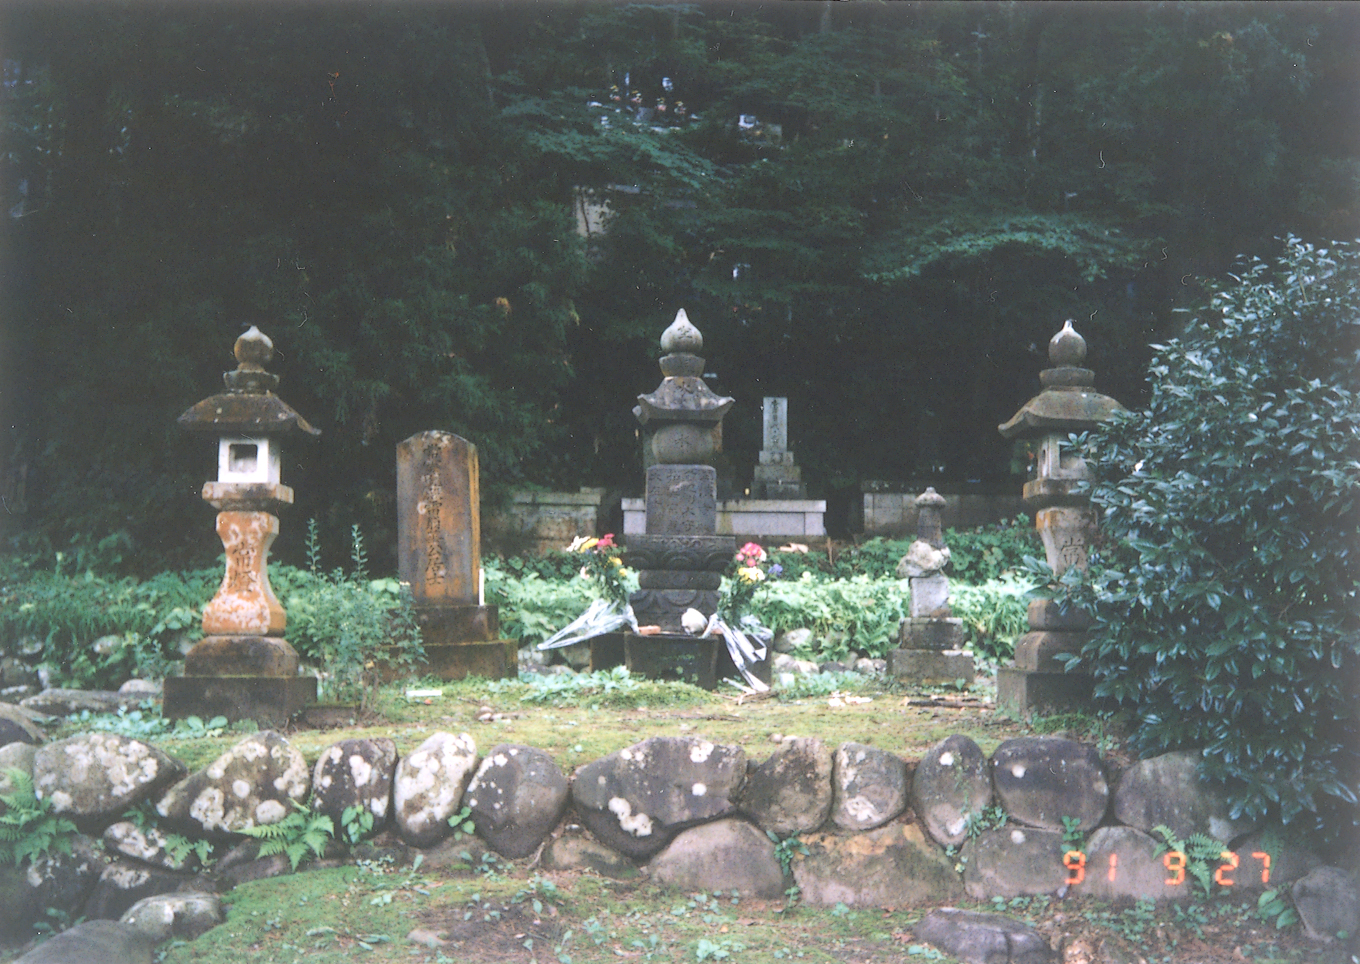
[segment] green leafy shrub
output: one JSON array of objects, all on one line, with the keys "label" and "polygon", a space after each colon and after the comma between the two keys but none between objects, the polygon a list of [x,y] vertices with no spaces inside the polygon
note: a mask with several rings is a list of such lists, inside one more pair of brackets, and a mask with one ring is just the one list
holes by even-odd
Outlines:
[{"label": "green leafy shrub", "polygon": [[955,617],[962,618],[967,642],[978,657],[1000,665],[1013,657],[1015,640],[1028,630],[1027,615],[1028,603],[1033,587],[1033,580],[1016,574],[1008,574],[1003,577],[989,580],[979,585],[951,583],[949,604]]},{"label": "green leafy shrub", "polygon": [[521,576],[516,574],[520,570],[506,570],[493,560],[484,561],[482,569],[486,577],[486,602],[500,606],[502,632],[508,637],[518,639],[522,645],[532,645],[544,640],[579,616],[596,597],[590,581],[579,576],[580,561],[578,557],[577,567],[566,580],[547,579],[535,572],[527,572]]},{"label": "green leafy shrub", "polygon": [[1203,748],[1205,774],[1227,786],[1234,813],[1257,817],[1276,809],[1285,823],[1304,817],[1337,833],[1353,825],[1360,769],[1360,725],[1353,684],[1360,674],[1360,557],[1354,541],[1360,526],[1360,385],[1360,250],[1352,243],[1323,250],[1289,237],[1284,254],[1274,265],[1255,260],[1188,322],[1183,337],[1155,347],[1149,408],[1122,416],[1077,442],[1097,471],[1090,495],[1104,515],[1106,544],[1096,550],[1088,583],[1071,590],[1096,616],[1097,626],[1079,659],[1097,678],[1096,691],[1135,710],[1134,744],[1144,754],[1189,747]]},{"label": "green leafy shrub", "polygon": [[[199,637],[202,606],[210,599],[221,579],[220,569],[161,574],[143,581],[132,578],[109,578],[90,571],[64,573],[60,559],[55,570],[38,569],[11,558],[0,571],[0,642],[11,643],[27,636],[44,641],[43,661],[53,668],[64,683],[83,688],[114,688],[133,675],[162,679],[179,656],[178,643]],[[103,652],[95,652],[90,645],[97,637],[121,636],[117,643]]]},{"label": "green leafy shrub", "polygon": [[281,583],[290,587],[285,606],[289,615],[286,638],[302,656],[323,668],[322,686],[329,700],[358,703],[366,707],[380,679],[384,664],[410,670],[423,655],[423,644],[408,590],[393,578],[369,579],[362,539],[357,526],[352,530],[351,571],[348,575],[338,568],[328,575],[320,573],[315,521],[309,522],[308,545],[309,571],[287,570]]},{"label": "green leafy shrub", "polygon": [[71,840],[78,831],[73,821],[51,814],[51,801],[36,796],[31,775],[17,767],[5,771],[10,791],[0,795],[4,808],[0,813],[0,865],[7,864],[20,865],[27,859],[30,863],[52,853],[71,854]]},{"label": "green leafy shrub", "polygon": [[777,632],[800,627],[810,628],[822,647],[820,657],[838,660],[851,650],[879,658],[895,645],[898,624],[906,612],[907,589],[904,581],[873,579],[864,574],[846,579],[816,579],[807,577],[796,580],[767,580],[752,602],[751,611],[764,624]]},{"label": "green leafy shrub", "polygon": [[944,535],[951,554],[951,562],[947,572],[951,580],[978,585],[1023,571],[1025,557],[1042,551],[1041,541],[1031,519],[1020,514],[1012,522],[960,530],[950,529]]}]

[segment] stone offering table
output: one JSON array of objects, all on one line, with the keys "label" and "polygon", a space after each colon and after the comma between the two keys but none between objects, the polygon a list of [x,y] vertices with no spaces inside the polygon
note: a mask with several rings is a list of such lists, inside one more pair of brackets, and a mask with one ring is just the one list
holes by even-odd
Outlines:
[{"label": "stone offering table", "polygon": [[398,567],[400,579],[410,587],[428,664],[419,668],[445,681],[473,675],[489,678],[514,678],[518,672],[517,646],[513,640],[499,639],[499,608],[482,604],[480,582],[479,465],[475,446],[454,434],[431,431],[412,436],[397,446]]},{"label": "stone offering table", "polygon": [[[1057,579],[1072,566],[1086,570],[1088,545],[1097,530],[1097,517],[1086,496],[1077,492],[1078,484],[1090,476],[1085,460],[1064,450],[1068,435],[1089,430],[1124,409],[1118,401],[1094,391],[1094,372],[1081,366],[1086,356],[1086,343],[1068,321],[1049,343],[1049,357],[1054,367],[1040,372],[1042,391],[998,429],[1005,439],[1038,439],[1036,476],[1022,488],[1025,507],[1035,513],[1035,524],[1044,544],[1047,562]],[[1019,717],[1036,711],[1065,712],[1090,707],[1093,682],[1087,674],[1066,671],[1059,654],[1078,654],[1085,642],[1088,618],[1081,612],[1065,612],[1049,600],[1035,600],[1028,608],[1029,631],[1017,641],[1013,665],[997,669],[997,706]]]},{"label": "stone offering table", "polygon": [[252,718],[263,726],[281,726],[317,696],[317,679],[298,675],[298,654],[282,637],[287,615],[270,586],[267,567],[269,550],[280,529],[276,510],[293,502],[293,491],[280,483],[280,441],[286,436],[320,434],[272,392],[279,380],[263,368],[273,356],[273,343],[253,325],[234,344],[238,368],[223,375],[228,391],[203,400],[181,415],[177,423],[185,429],[219,434],[219,480],[206,483],[201,497],[219,510],[215,526],[226,553],[225,576],[218,591],[206,607],[202,623],[205,636],[186,656],[184,675],[165,679],[162,713],[168,718],[224,716],[230,721]]}]

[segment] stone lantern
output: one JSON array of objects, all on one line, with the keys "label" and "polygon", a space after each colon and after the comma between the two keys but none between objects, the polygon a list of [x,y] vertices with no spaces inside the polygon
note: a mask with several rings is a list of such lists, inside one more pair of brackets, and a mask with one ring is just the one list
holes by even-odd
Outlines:
[{"label": "stone lantern", "polygon": [[273,343],[254,326],[237,339],[234,349],[238,369],[223,374],[227,391],[200,401],[177,419],[186,430],[216,434],[218,441],[218,478],[203,485],[202,498],[218,510],[215,527],[226,554],[225,576],[217,592],[205,609],[202,623],[205,636],[186,656],[185,675],[165,681],[164,714],[167,718],[224,716],[231,720],[250,718],[267,725],[280,725],[316,697],[317,679],[298,676],[298,653],[281,637],[287,618],[269,583],[267,566],[269,550],[280,529],[276,510],[293,502],[293,492],[281,482],[281,442],[287,436],[315,436],[320,433],[273,393],[279,378],[264,369],[273,356]]},{"label": "stone lantern", "polygon": [[[1083,458],[1064,449],[1070,434],[1087,431],[1125,409],[1119,402],[1094,390],[1094,372],[1082,366],[1086,356],[1086,344],[1069,319],[1049,343],[1049,357],[1053,367],[1040,372],[1041,391],[998,430],[1007,439],[1036,439],[1038,446],[1035,477],[1023,486],[1023,502],[1035,515],[1035,524],[1045,548],[1046,559],[1057,579],[1071,567],[1087,568],[1087,547],[1097,528],[1097,516],[1086,495],[1076,492],[1079,483],[1090,477]],[[1077,654],[1084,643],[1087,620],[1083,613],[1061,611],[1055,602],[1035,599],[1028,608],[1029,631],[1017,642],[1014,666],[998,669],[998,705],[1018,715],[1040,709],[1063,711],[1084,707],[1090,700],[1091,680],[1083,674],[1066,673],[1059,654]]]}]

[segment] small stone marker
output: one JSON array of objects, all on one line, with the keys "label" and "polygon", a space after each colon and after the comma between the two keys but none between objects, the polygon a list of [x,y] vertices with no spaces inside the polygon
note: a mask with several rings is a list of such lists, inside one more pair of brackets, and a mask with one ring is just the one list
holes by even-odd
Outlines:
[{"label": "small stone marker", "polygon": [[499,607],[480,604],[480,534],[479,467],[475,445],[451,433],[428,431],[412,436],[396,446],[399,578],[410,586],[426,656],[427,672],[448,681],[474,675],[490,678],[515,677],[519,670],[515,641],[499,639]]},{"label": "small stone marker", "polygon": [[914,500],[918,511],[918,535],[897,567],[898,578],[908,578],[910,586],[909,615],[900,622],[898,648],[887,653],[887,668],[890,675],[925,683],[951,682],[958,679],[973,681],[975,670],[973,657],[963,651],[964,637],[961,619],[954,618],[948,605],[949,583],[943,571],[950,561],[950,553],[943,539],[941,512],[946,500],[931,487]]},{"label": "small stone marker", "polygon": [[789,450],[788,415],[788,399],[784,397],[764,397],[763,402],[763,447],[758,457],[759,461],[755,468],[751,492],[754,499],[802,499],[806,497],[806,490],[801,478],[801,469],[795,463],[793,453]]}]

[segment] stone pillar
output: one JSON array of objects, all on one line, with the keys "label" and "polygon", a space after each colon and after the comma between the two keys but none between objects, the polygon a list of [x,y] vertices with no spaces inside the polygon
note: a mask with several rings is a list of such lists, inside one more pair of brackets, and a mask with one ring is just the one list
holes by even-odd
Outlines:
[{"label": "stone pillar", "polygon": [[497,678],[517,676],[517,648],[514,641],[499,639],[498,608],[480,603],[480,536],[479,465],[475,446],[458,436],[430,430],[408,438],[397,446],[398,577],[410,587],[425,650],[428,672],[448,681],[472,675]]},{"label": "stone pillar", "polygon": [[914,500],[918,511],[918,537],[898,564],[897,577],[908,579],[910,588],[909,616],[901,621],[899,628],[899,647],[887,654],[888,674],[922,683],[940,683],[963,679],[971,683],[975,672],[973,657],[963,651],[964,637],[961,619],[954,618],[948,604],[949,582],[943,571],[950,561],[950,552],[943,539],[941,512],[946,500],[930,487]]},{"label": "stone pillar", "polygon": [[[1063,450],[1069,435],[1089,430],[1124,408],[1115,400],[1094,391],[1094,373],[1083,367],[1087,344],[1068,321],[1049,343],[1049,357],[1054,367],[1040,372],[1042,391],[999,429],[1004,438],[1034,438],[1038,444],[1035,475],[1023,488],[1023,503],[1034,512],[1047,562],[1057,578],[1074,566],[1084,571],[1088,565],[1087,548],[1097,529],[1097,516],[1088,499],[1077,492],[1077,484],[1090,476],[1084,459]],[[1029,631],[1017,641],[1013,665],[998,668],[998,706],[1017,717],[1036,712],[1063,712],[1089,708],[1094,681],[1081,672],[1067,673],[1059,654],[1078,654],[1085,643],[1089,619],[1081,612],[1063,612],[1056,603],[1038,599],[1028,606]]]},{"label": "stone pillar", "polygon": [[801,499],[806,497],[806,490],[801,479],[801,469],[795,464],[793,454],[788,448],[788,401],[786,397],[766,397],[763,401],[763,447],[759,455],[759,464],[755,467],[751,494],[754,499]]},{"label": "stone pillar", "polygon": [[224,578],[212,600],[205,607],[202,624],[205,637],[186,654],[184,675],[164,681],[163,713],[168,718],[225,716],[228,720],[253,719],[263,726],[281,726],[316,698],[317,679],[299,676],[298,654],[282,636],[287,616],[269,584],[267,556],[280,527],[275,511],[293,502],[292,489],[281,484],[279,442],[284,436],[320,434],[272,392],[279,380],[263,368],[273,357],[273,343],[253,326],[234,344],[238,368],[223,375],[228,392],[207,398],[181,415],[179,425],[190,430],[215,432],[219,437],[219,479],[205,484],[201,497],[218,510],[215,527],[227,557]]}]

